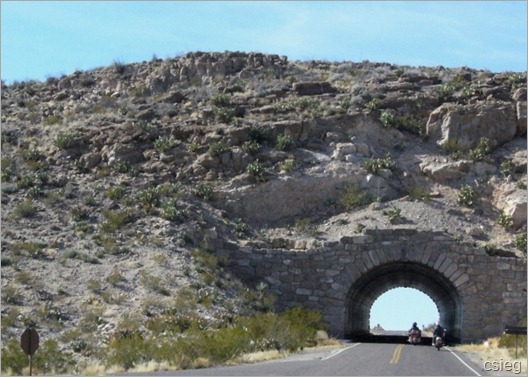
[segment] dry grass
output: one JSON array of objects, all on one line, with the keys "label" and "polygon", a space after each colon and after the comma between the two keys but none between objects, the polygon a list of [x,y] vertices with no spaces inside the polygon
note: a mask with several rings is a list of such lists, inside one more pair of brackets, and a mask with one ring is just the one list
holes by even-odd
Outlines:
[{"label": "dry grass", "polygon": [[149,373],[158,371],[162,371],[175,370],[176,368],[170,366],[169,363],[165,362],[159,362],[151,361],[149,362],[140,364],[127,372],[136,373]]},{"label": "dry grass", "polygon": [[526,356],[519,347],[519,351],[518,358],[515,358],[515,349],[511,349],[499,347],[499,337],[490,338],[485,342],[478,344],[468,344],[456,346],[455,349],[466,354],[469,358],[479,366],[483,366],[486,361],[499,361],[501,360],[513,362],[520,362],[521,368],[521,374],[526,375],[527,369],[527,361]]},{"label": "dry grass", "polygon": [[267,351],[263,351],[245,354],[240,356],[228,364],[235,365],[245,363],[253,363],[267,361],[282,358],[289,356],[289,352],[280,352],[276,350],[271,350]]},{"label": "dry grass", "polygon": [[105,375],[106,371],[106,369],[104,365],[100,364],[91,364],[89,365],[88,365],[82,370],[80,374],[84,376],[100,376]]}]

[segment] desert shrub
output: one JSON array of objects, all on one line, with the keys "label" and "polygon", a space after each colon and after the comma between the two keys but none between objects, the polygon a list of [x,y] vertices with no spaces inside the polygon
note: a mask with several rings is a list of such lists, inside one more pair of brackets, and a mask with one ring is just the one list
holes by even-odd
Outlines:
[{"label": "desert shrub", "polygon": [[158,207],[160,203],[161,193],[158,187],[150,187],[141,192],[139,196],[140,201],[143,206],[148,209],[151,209],[155,207]]},{"label": "desert shrub", "polygon": [[77,222],[88,219],[89,217],[89,212],[87,208],[80,206],[75,206],[70,210],[70,215],[72,220]]},{"label": "desert shrub", "polygon": [[200,144],[196,142],[192,142],[187,146],[187,150],[192,153],[196,153],[199,152],[200,148]]},{"label": "desert shrub", "polygon": [[115,73],[119,74],[120,75],[124,74],[126,70],[126,64],[119,60],[114,60],[112,67]]},{"label": "desert shrub", "polygon": [[10,245],[11,248],[14,253],[19,254],[22,252],[26,252],[29,256],[33,258],[37,258],[41,256],[42,250],[46,245],[45,243],[38,241],[27,241],[25,242],[21,241],[17,241]]},{"label": "desert shrub", "polygon": [[253,140],[249,140],[249,141],[244,142],[241,147],[242,150],[246,153],[251,155],[255,155],[259,151],[260,147],[260,145],[257,141]]},{"label": "desert shrub", "polygon": [[203,199],[207,201],[209,201],[213,199],[215,191],[213,186],[209,184],[201,183],[199,184],[198,184],[194,190],[194,194],[198,197]]},{"label": "desert shrub", "polygon": [[462,186],[459,192],[458,197],[457,199],[459,204],[464,205],[462,206],[470,207],[474,205],[477,197],[477,193],[475,189],[472,187],[468,185],[463,185],[465,186]]},{"label": "desert shrub", "polygon": [[458,153],[460,150],[458,143],[459,142],[455,139],[448,139],[442,146],[442,147],[444,150],[446,152],[451,155],[452,154]]},{"label": "desert shrub", "polygon": [[164,282],[161,277],[157,276],[151,275],[144,271],[141,271],[140,276],[140,282],[144,287],[161,294],[167,296],[171,294],[164,286]]},{"label": "desert shrub", "polygon": [[156,351],[155,342],[146,340],[140,333],[132,333],[134,334],[117,336],[112,339],[107,348],[105,354],[105,362],[108,367],[116,365],[122,367],[126,370],[132,368],[138,364],[147,362],[153,359]]},{"label": "desert shrub", "polygon": [[409,190],[408,194],[410,199],[415,200],[417,200],[427,202],[431,200],[431,196],[427,189],[423,188],[425,187],[418,186]]},{"label": "desert shrub", "polygon": [[83,221],[79,221],[76,225],[76,229],[80,231],[80,232],[87,233],[85,234],[93,233],[95,229],[94,226]]},{"label": "desert shrub", "polygon": [[346,112],[352,105],[352,101],[351,97],[345,97],[340,100],[338,105],[339,109],[341,109],[342,112]]},{"label": "desert shrub", "polygon": [[9,158],[2,158],[1,161],[1,169],[0,167],[1,173],[1,181],[4,182],[8,181],[14,174],[14,168],[13,159]]},{"label": "desert shrub", "polygon": [[2,349],[1,356],[1,370],[4,372],[10,372],[15,375],[23,375],[23,369],[29,366],[28,358],[20,347],[20,343],[18,339],[12,338],[4,342]]},{"label": "desert shrub", "polygon": [[[126,161],[116,161],[118,162],[114,162],[111,168],[116,172],[125,174],[129,174],[131,176],[137,176],[138,172],[137,167],[133,166],[130,162]],[[102,168],[100,171],[99,169],[99,174],[105,174],[104,176],[109,175],[110,171],[105,172]]]},{"label": "desert shrub", "polygon": [[490,140],[487,138],[481,138],[478,143],[476,147],[468,151],[468,159],[472,160],[473,161],[480,161],[484,159],[491,151],[492,149]]},{"label": "desert shrub", "polygon": [[10,257],[4,256],[2,256],[1,259],[1,267],[7,267],[13,265],[14,262],[13,261]]},{"label": "desert shrub", "polygon": [[310,98],[301,98],[296,102],[296,106],[301,110],[305,110],[307,109],[316,107],[316,103],[314,99]]},{"label": "desert shrub", "polygon": [[264,175],[265,170],[261,163],[257,160],[255,160],[255,161],[247,165],[246,170],[247,173],[258,181],[261,182],[265,180]]},{"label": "desert shrub", "polygon": [[291,159],[287,159],[285,160],[280,162],[278,165],[280,171],[288,172],[293,170],[295,168],[296,164],[295,160]]},{"label": "desert shrub", "polygon": [[103,248],[101,252],[97,252],[96,255],[98,257],[104,257],[105,254],[117,255],[130,253],[130,249],[125,247],[121,247],[114,237],[108,236],[101,237],[98,235],[93,237],[94,244],[95,243]]},{"label": "desert shrub", "polygon": [[311,223],[311,220],[308,218],[304,218],[296,220],[295,225],[295,230],[299,233],[314,236],[316,235],[318,230],[317,225]]},{"label": "desert shrub", "polygon": [[346,190],[339,200],[341,207],[345,210],[351,210],[370,203],[372,200],[369,195],[365,192],[359,189],[356,185],[352,184]]},{"label": "desert shrub", "polygon": [[163,137],[158,137],[154,142],[154,148],[160,153],[165,153],[172,149],[174,145],[174,141],[172,139]]},{"label": "desert shrub", "polygon": [[384,169],[388,169],[390,170],[394,169],[396,165],[392,158],[390,154],[388,153],[385,158],[372,158],[367,160],[363,162],[362,166],[368,173],[377,174],[380,170]]},{"label": "desert shrub", "polygon": [[225,259],[205,250],[202,248],[198,248],[191,251],[191,255],[193,259],[199,270],[205,269],[209,271],[214,271],[217,267],[225,265],[226,262]]},{"label": "desert shrub", "polygon": [[368,109],[372,110],[376,110],[381,106],[382,102],[383,101],[379,98],[374,98],[368,102],[365,106]]},{"label": "desert shrub", "polygon": [[448,84],[442,84],[435,89],[435,93],[437,98],[440,102],[444,102],[450,99],[454,93],[456,88],[452,85]]},{"label": "desert shrub", "polygon": [[99,230],[103,233],[112,233],[124,226],[126,224],[132,221],[132,216],[129,212],[125,211],[114,211],[106,210],[102,212],[102,213],[106,220],[100,223]]},{"label": "desert shrub", "polygon": [[514,173],[515,167],[512,161],[513,160],[505,160],[501,162],[500,167],[500,173],[506,176],[512,175]]},{"label": "desert shrub", "polygon": [[79,138],[78,134],[74,133],[69,133],[65,134],[63,133],[59,133],[56,138],[54,142],[54,146],[61,150],[73,148],[79,145]]},{"label": "desert shrub", "polygon": [[497,224],[504,228],[508,230],[513,228],[513,221],[511,217],[504,213],[504,211],[502,211],[499,216],[497,220]]},{"label": "desert shrub", "polygon": [[226,123],[226,124],[230,123],[233,119],[235,112],[233,109],[224,107],[220,107],[222,108],[214,108],[213,112],[214,112],[216,118],[219,122]]},{"label": "desert shrub", "polygon": [[53,115],[48,117],[43,120],[43,125],[48,126],[57,124],[62,121],[62,117]]},{"label": "desert shrub", "polygon": [[222,107],[226,107],[230,105],[230,100],[228,96],[223,94],[216,94],[211,97],[211,103],[213,106]]},{"label": "desert shrub", "polygon": [[24,218],[30,218],[34,216],[37,212],[37,208],[33,205],[32,199],[28,199],[15,206],[13,210],[13,214],[17,219]]},{"label": "desert shrub", "polygon": [[35,181],[33,176],[23,176],[25,177],[21,177],[17,182],[17,189],[24,189],[32,187],[34,185]]},{"label": "desert shrub", "polygon": [[42,195],[42,191],[40,187],[36,186],[37,187],[30,187],[26,192],[26,197],[33,199],[37,198]]},{"label": "desert shrub", "polygon": [[398,116],[397,121],[399,125],[397,128],[401,129],[420,136],[425,133],[425,123],[417,117],[409,114],[404,115],[399,117]]},{"label": "desert shrub", "polygon": [[527,235],[528,234],[524,233],[518,236],[517,237],[515,243],[517,249],[525,253],[526,255],[527,251]]},{"label": "desert shrub", "polygon": [[6,287],[2,287],[1,295],[2,299],[2,302],[16,305],[21,303],[22,301],[22,296],[19,290],[13,286],[9,285],[4,286]]},{"label": "desert shrub", "polygon": [[178,200],[174,199],[169,201],[162,206],[161,214],[160,214],[162,218],[163,218],[170,221],[175,221],[183,219],[186,215],[186,211],[178,208],[177,201]]},{"label": "desert shrub", "polygon": [[219,156],[228,151],[229,147],[225,141],[221,141],[214,143],[210,146],[209,150],[209,154],[212,156]]},{"label": "desert shrub", "polygon": [[43,171],[40,171],[35,173],[35,179],[40,182],[40,184],[44,185],[48,183],[49,181],[49,176],[47,172]]},{"label": "desert shrub", "polygon": [[126,188],[123,186],[113,186],[106,191],[105,194],[106,197],[112,200],[116,200],[118,201],[124,197],[126,193]]},{"label": "desert shrub", "polygon": [[401,219],[401,209],[397,208],[393,208],[383,212],[384,215],[388,217],[391,222],[395,222]]},{"label": "desert shrub", "polygon": [[21,152],[22,158],[26,161],[38,161],[42,159],[43,158],[43,154],[36,148],[30,148],[28,149],[21,149],[20,154]]},{"label": "desert shrub", "polygon": [[391,111],[385,110],[381,112],[379,119],[380,122],[384,128],[392,128],[390,127],[398,128],[398,123],[396,117],[390,112]]},{"label": "desert shrub", "polygon": [[245,238],[249,235],[250,229],[249,225],[245,223],[242,219],[239,218],[235,220],[235,234],[240,238]]},{"label": "desert shrub", "polygon": [[290,136],[286,135],[278,135],[277,137],[275,146],[277,150],[284,151],[288,150],[292,148],[294,144],[293,141]]},{"label": "desert shrub", "polygon": [[281,113],[287,113],[295,110],[295,109],[294,105],[290,102],[277,102],[273,107],[274,113],[278,114]]},{"label": "desert shrub", "polygon": [[[516,339],[517,335],[511,334],[502,334],[499,339],[498,346],[501,347],[506,348],[513,351],[514,354],[515,350]],[[519,354],[522,355],[524,354],[526,358],[527,346],[526,336],[518,336],[517,343]],[[523,327],[527,327],[527,319],[525,318],[518,322],[517,326]]]},{"label": "desert shrub", "polygon": [[526,82],[526,78],[525,74],[519,73],[513,73],[508,76],[507,83],[514,89],[518,87],[520,87],[525,86]]}]

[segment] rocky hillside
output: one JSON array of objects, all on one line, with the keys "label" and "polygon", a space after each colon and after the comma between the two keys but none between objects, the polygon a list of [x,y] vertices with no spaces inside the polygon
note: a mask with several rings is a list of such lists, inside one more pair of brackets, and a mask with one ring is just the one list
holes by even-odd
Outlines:
[{"label": "rocky hillside", "polygon": [[233,52],[217,53],[194,52],[173,59],[127,64],[116,62],[110,66],[39,82],[2,83],[1,101],[2,107],[2,340],[17,337],[28,323],[35,321],[43,338],[56,338],[63,348],[87,358],[127,319],[148,328],[149,320],[163,316],[198,316],[207,322],[253,311],[264,304],[265,285],[246,287],[229,273],[229,262],[214,256],[215,247],[221,244],[267,246],[303,250],[326,240],[372,228],[401,227],[440,230],[485,249],[490,254],[526,257],[526,74],[498,73],[467,68],[415,67],[366,62],[289,61],[285,56]]}]

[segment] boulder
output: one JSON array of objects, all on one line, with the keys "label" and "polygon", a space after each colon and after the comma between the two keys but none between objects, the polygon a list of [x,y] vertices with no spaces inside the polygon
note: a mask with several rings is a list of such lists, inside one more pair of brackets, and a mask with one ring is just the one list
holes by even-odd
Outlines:
[{"label": "boulder", "polygon": [[101,155],[98,153],[89,153],[80,157],[79,162],[84,169],[88,169],[88,170],[92,169],[98,165],[101,161]]},{"label": "boulder", "polygon": [[441,182],[459,179],[469,171],[469,163],[466,161],[457,161],[453,162],[439,163],[432,161],[428,161],[419,165],[423,173],[430,177],[437,182]]},{"label": "boulder", "polygon": [[140,162],[144,160],[143,152],[132,145],[126,145],[122,144],[120,145],[116,145],[108,154],[108,163],[112,164],[116,162],[120,162],[134,164]]},{"label": "boulder", "polygon": [[518,229],[527,224],[527,212],[528,192],[525,190],[519,190],[513,182],[506,182],[499,187],[494,193],[494,199],[493,203],[496,208],[504,212],[505,215],[509,216],[512,220],[514,229]]},{"label": "boulder", "polygon": [[494,147],[501,145],[513,139],[517,135],[518,122],[513,104],[496,102],[480,102],[473,104],[464,106],[448,103],[442,105],[431,113],[426,127],[429,140],[442,146],[451,140],[456,140],[459,150],[466,151],[475,147],[481,138],[488,138]]},{"label": "boulder", "polygon": [[299,95],[319,95],[327,93],[334,93],[338,90],[329,83],[327,82],[306,82],[302,83],[293,83],[293,90]]}]

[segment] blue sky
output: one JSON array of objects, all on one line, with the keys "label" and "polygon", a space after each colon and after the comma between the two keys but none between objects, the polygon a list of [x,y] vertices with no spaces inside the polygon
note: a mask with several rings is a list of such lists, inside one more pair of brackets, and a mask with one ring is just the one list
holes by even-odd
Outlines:
[{"label": "blue sky", "polygon": [[241,1],[237,2],[107,1],[57,2],[1,1],[1,78],[6,81],[33,79],[43,80],[49,77],[109,65],[116,61],[128,63],[152,59],[154,54],[160,58],[172,57],[190,51],[254,51],[287,55],[290,60],[318,59],[344,61],[359,61],[366,60],[399,64],[455,67],[464,66],[495,71],[526,71],[527,41],[527,5],[525,1],[501,1],[443,2],[410,1],[278,2]]},{"label": "blue sky", "polygon": [[390,290],[380,296],[374,303],[371,309],[370,316],[370,326],[373,327],[379,324],[386,330],[407,330],[411,328],[413,322],[417,322],[420,327],[439,322],[439,316],[438,309],[430,297],[423,293],[413,288],[405,288],[401,287]]}]

